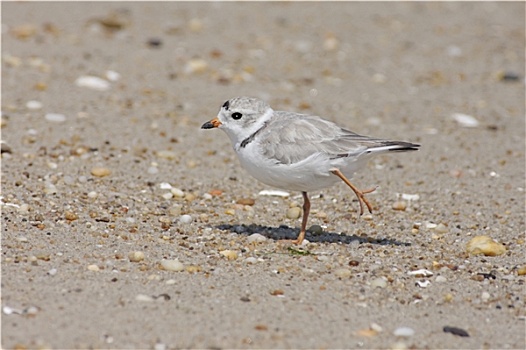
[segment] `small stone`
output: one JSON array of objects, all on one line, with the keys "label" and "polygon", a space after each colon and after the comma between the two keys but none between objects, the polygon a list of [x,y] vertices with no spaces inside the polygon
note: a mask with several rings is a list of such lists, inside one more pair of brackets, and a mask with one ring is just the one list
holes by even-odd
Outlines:
[{"label": "small stone", "polygon": [[236,251],[230,250],[223,250],[219,252],[219,253],[224,256],[229,260],[235,260],[238,258],[238,254]]},{"label": "small stone", "polygon": [[181,215],[179,219],[181,223],[187,224],[192,222],[193,220],[192,216],[190,215],[184,214],[186,215]]},{"label": "small stone", "polygon": [[168,200],[172,198],[173,196],[174,195],[170,192],[166,193],[164,193],[161,195],[164,199]]},{"label": "small stone", "polygon": [[188,61],[185,67],[185,73],[190,74],[198,73],[202,73],[206,71],[208,67],[208,63],[203,59],[195,58],[197,59],[192,59]]},{"label": "small stone", "polygon": [[99,271],[100,269],[97,265],[93,264],[92,265],[88,265],[87,269],[90,271]]},{"label": "small stone", "polygon": [[153,302],[154,300],[154,298],[150,296],[142,294],[138,294],[135,299],[136,301],[145,302]]},{"label": "small stone", "polygon": [[415,333],[415,332],[412,328],[408,327],[400,327],[396,329],[395,330],[393,333],[395,336],[402,337],[410,337],[414,335]]},{"label": "small stone", "polygon": [[340,268],[335,270],[334,269],[334,273],[338,278],[342,279],[349,278],[351,275],[351,270],[344,268]]},{"label": "small stone", "polygon": [[307,231],[308,231],[314,235],[319,235],[323,233],[323,228],[319,225],[315,225],[317,224],[310,226]]},{"label": "small stone", "polygon": [[145,258],[145,254],[141,251],[133,251],[135,252],[130,252],[128,255],[129,260],[132,262],[139,262],[144,260]]},{"label": "small stone", "polygon": [[249,257],[245,259],[245,262],[249,264],[253,264],[257,263],[257,259],[254,257]]},{"label": "small stone", "polygon": [[435,282],[439,283],[443,283],[447,281],[447,279],[443,276],[438,276],[435,278]]},{"label": "small stone", "polygon": [[118,81],[120,78],[121,77],[119,73],[111,70],[109,70],[105,72],[105,77],[110,81]]},{"label": "small stone", "polygon": [[178,260],[177,259],[171,260],[167,260],[163,259],[161,262],[161,265],[164,270],[177,272],[184,271],[185,269],[184,265]]},{"label": "small stone", "polygon": [[301,215],[302,209],[298,207],[292,207],[294,208],[290,208],[287,210],[286,217],[289,219],[293,219],[291,220],[298,219]]},{"label": "small stone", "polygon": [[382,289],[387,287],[387,279],[384,277],[379,277],[371,281],[371,287],[376,288],[382,288]]},{"label": "small stone", "polygon": [[109,90],[111,86],[109,82],[106,80],[99,77],[93,76],[81,76],[75,81],[75,85],[79,87],[83,87],[98,91],[105,91]]},{"label": "small stone", "polygon": [[479,126],[479,121],[475,118],[472,116],[460,113],[455,113],[450,117],[463,127],[470,128],[474,128]]},{"label": "small stone", "polygon": [[469,337],[469,333],[463,329],[455,327],[446,326],[442,328],[444,332],[453,334],[458,336],[465,337]]},{"label": "small stone", "polygon": [[518,267],[517,274],[520,276],[526,275],[526,265],[524,266],[523,266],[519,268]]},{"label": "small stone", "polygon": [[161,150],[156,152],[157,157],[169,160],[175,160],[177,157],[177,153],[173,151],[167,150]]},{"label": "small stone", "polygon": [[234,216],[236,215],[236,211],[233,209],[230,208],[225,210],[225,214],[228,215]]},{"label": "small stone", "polygon": [[482,254],[486,256],[496,256],[504,254],[506,252],[506,248],[502,244],[495,241],[488,236],[476,236],[469,241],[466,248],[468,253],[473,255],[477,255]]},{"label": "small stone", "polygon": [[65,219],[69,221],[73,221],[78,219],[78,215],[71,211],[66,211],[64,215]]},{"label": "small stone", "polygon": [[448,230],[447,226],[442,223],[439,223],[435,229],[435,232],[442,234],[444,234],[448,232]]},{"label": "small stone", "polygon": [[111,170],[107,168],[103,167],[95,167],[91,169],[91,175],[98,177],[103,177],[108,176],[111,174]]},{"label": "small stone", "polygon": [[197,273],[202,271],[202,270],[201,266],[191,265],[185,268],[188,273]]},{"label": "small stone", "polygon": [[57,274],[58,270],[55,268],[53,268],[47,272],[48,275],[53,276]]},{"label": "small stone", "polygon": [[397,201],[392,204],[392,209],[399,211],[405,211],[407,207],[407,202],[405,201]]},{"label": "small stone", "polygon": [[47,121],[56,122],[58,123],[66,121],[66,116],[62,114],[56,113],[48,113],[44,116]]},{"label": "small stone", "polygon": [[33,100],[31,100],[26,103],[26,108],[30,110],[38,110],[42,108],[43,104],[39,101]]},{"label": "small stone", "polygon": [[258,233],[253,233],[255,234],[249,235],[247,239],[249,243],[258,243],[267,241],[267,237],[264,236]]},{"label": "small stone", "polygon": [[170,190],[173,195],[178,198],[183,198],[185,195],[184,191],[178,188],[172,187]]},{"label": "small stone", "polygon": [[241,198],[236,201],[236,204],[238,204],[252,206],[255,204],[255,200],[251,198]]},{"label": "small stone", "polygon": [[92,199],[97,198],[98,194],[96,191],[91,191],[88,193],[88,197]]},{"label": "small stone", "polygon": [[213,189],[208,193],[213,196],[218,196],[222,195],[223,191],[219,189]]},{"label": "small stone", "polygon": [[487,302],[490,298],[490,293],[489,293],[485,291],[484,291],[481,296],[481,300],[484,302]]}]

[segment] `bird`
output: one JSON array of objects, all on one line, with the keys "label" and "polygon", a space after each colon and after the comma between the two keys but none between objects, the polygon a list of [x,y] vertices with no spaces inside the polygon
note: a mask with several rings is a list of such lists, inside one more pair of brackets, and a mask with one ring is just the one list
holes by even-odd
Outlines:
[{"label": "bird", "polygon": [[227,134],[243,168],[251,175],[262,183],[284,190],[301,192],[303,199],[303,214],[300,232],[295,240],[291,240],[292,244],[301,245],[305,238],[307,224],[311,206],[308,193],[330,187],[342,180],[354,192],[360,205],[360,215],[364,214],[364,204],[372,214],[372,206],[364,195],[373,192],[376,188],[360,190],[349,181],[355,172],[362,168],[372,156],[384,153],[416,151],[421,145],[409,142],[388,140],[361,135],[343,128],[332,122],[317,116],[285,111],[276,111],[264,100],[252,97],[241,96],[230,99],[223,103],[217,116],[201,125],[201,129],[221,129]]}]

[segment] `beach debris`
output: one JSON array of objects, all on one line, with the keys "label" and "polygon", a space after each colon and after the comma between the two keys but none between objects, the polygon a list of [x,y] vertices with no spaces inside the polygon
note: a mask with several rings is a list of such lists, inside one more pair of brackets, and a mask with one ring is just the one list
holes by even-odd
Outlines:
[{"label": "beach debris", "polygon": [[489,236],[481,235],[483,236],[477,236],[471,239],[467,244],[466,250],[469,254],[474,255],[478,255],[482,254],[486,256],[496,256],[504,254],[506,252],[506,248],[502,244],[495,241]]},{"label": "beach debris", "polygon": [[459,113],[455,113],[451,115],[451,118],[457,122],[460,126],[468,128],[473,128],[478,127],[480,123],[479,122],[475,117],[465,114]]},{"label": "beach debris", "polygon": [[469,337],[469,333],[463,329],[457,327],[445,326],[444,325],[443,330],[446,333],[450,333],[458,336],[465,337]]}]

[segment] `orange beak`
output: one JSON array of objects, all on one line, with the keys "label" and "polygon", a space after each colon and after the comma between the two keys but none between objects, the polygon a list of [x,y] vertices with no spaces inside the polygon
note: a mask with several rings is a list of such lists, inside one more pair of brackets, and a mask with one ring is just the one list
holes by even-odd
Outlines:
[{"label": "orange beak", "polygon": [[208,129],[217,128],[222,125],[218,118],[215,118],[205,123],[201,126],[201,129]]}]

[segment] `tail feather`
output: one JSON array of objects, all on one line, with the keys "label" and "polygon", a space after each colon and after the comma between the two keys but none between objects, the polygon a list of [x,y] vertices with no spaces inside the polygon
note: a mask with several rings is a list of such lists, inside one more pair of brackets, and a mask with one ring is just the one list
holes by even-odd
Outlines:
[{"label": "tail feather", "polygon": [[377,147],[372,147],[368,149],[367,153],[378,152],[386,152],[384,151],[393,152],[398,152],[415,151],[419,149],[420,145],[412,143],[400,141],[386,141]]}]

